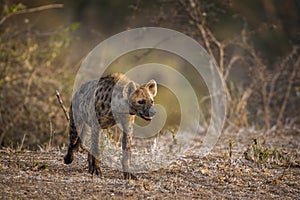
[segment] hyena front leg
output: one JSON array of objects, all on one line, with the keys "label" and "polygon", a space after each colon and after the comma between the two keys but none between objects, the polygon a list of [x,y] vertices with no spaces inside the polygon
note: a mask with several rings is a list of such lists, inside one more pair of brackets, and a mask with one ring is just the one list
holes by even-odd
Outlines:
[{"label": "hyena front leg", "polygon": [[64,158],[64,163],[66,164],[71,164],[74,158],[74,151],[76,151],[81,142],[79,136],[78,138],[78,134],[75,123],[72,109],[72,105],[71,105],[69,114],[70,118],[69,125],[69,145],[67,153]]},{"label": "hyena front leg", "polygon": [[137,180],[137,177],[133,174],[132,174],[130,170],[131,152],[131,145],[133,130],[132,124],[129,125],[124,127],[123,128],[122,147],[122,165],[124,177],[124,179],[130,179]]},{"label": "hyena front leg", "polygon": [[79,137],[76,144],[76,149],[77,151],[80,147],[84,152],[85,149],[84,144],[86,137],[88,130],[89,132],[88,125],[85,123],[83,123],[81,129]]},{"label": "hyena front leg", "polygon": [[97,175],[102,176],[101,169],[100,171],[99,158],[98,160],[99,154],[99,143],[100,127],[96,125],[95,125],[93,126],[92,127],[91,144],[90,152],[88,154],[88,161],[89,173],[93,174],[94,173]]}]

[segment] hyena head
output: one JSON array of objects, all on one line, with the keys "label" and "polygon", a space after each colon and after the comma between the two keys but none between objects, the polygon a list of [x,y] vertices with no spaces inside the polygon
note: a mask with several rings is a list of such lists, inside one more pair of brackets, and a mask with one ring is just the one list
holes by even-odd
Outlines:
[{"label": "hyena head", "polygon": [[130,114],[133,114],[138,116],[148,121],[152,119],[156,112],[154,108],[154,97],[156,96],[157,92],[157,86],[156,81],[152,80],[143,86],[137,87],[134,82],[130,82],[125,86],[123,91],[123,95],[128,97],[129,109]]}]

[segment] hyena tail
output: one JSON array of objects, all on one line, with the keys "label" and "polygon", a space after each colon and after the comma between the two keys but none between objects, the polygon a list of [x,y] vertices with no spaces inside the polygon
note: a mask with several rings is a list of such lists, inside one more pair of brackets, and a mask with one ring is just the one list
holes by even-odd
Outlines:
[{"label": "hyena tail", "polygon": [[75,150],[76,152],[81,144],[81,140],[78,134],[75,123],[74,118],[72,106],[72,104],[71,103],[69,114],[70,118],[69,125],[69,145],[67,153],[64,158],[64,163],[66,164],[71,164],[74,158],[74,152]]}]

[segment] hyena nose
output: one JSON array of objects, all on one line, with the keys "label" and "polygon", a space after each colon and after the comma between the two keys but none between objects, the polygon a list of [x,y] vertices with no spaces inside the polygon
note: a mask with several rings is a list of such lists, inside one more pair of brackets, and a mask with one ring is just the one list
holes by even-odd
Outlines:
[{"label": "hyena nose", "polygon": [[156,114],[156,110],[155,110],[154,106],[151,106],[149,110],[149,116],[154,116]]}]

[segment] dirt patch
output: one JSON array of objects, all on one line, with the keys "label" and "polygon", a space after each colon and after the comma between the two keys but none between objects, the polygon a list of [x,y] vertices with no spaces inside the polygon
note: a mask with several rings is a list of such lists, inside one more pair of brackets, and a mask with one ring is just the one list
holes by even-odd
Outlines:
[{"label": "dirt patch", "polygon": [[[269,160],[246,159],[244,152],[249,146],[253,145],[252,135],[247,134],[249,139],[239,140],[240,135],[235,134],[222,136],[213,152],[204,158],[193,155],[188,155],[172,163],[169,167],[152,172],[138,174],[139,181],[124,181],[122,172],[102,167],[103,178],[94,177],[87,173],[86,154],[77,153],[75,161],[70,165],[63,165],[64,149],[59,149],[44,151],[18,151],[6,148],[0,151],[0,181],[1,199],[67,199],[71,198],[78,199],[121,199],[125,198],[134,199],[148,198],[153,199],[175,199],[196,198],[235,199],[239,198],[248,199],[300,199],[300,187],[299,180],[300,176],[299,159],[299,133],[291,133],[284,136],[276,137],[272,134],[256,137],[258,141],[270,138],[269,143],[260,142],[261,150],[276,149],[289,159],[273,162],[276,158],[269,157]],[[235,141],[229,146],[230,141]]]}]

